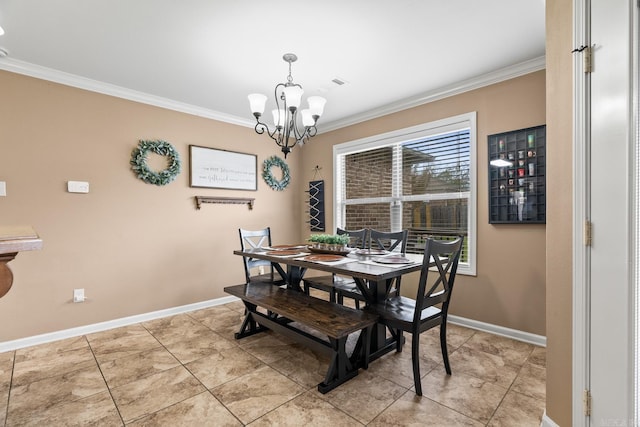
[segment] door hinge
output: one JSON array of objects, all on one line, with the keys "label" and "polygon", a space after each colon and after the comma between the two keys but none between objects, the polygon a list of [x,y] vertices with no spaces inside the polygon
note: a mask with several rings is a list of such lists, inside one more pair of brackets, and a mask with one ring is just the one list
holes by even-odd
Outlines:
[{"label": "door hinge", "polygon": [[[592,46],[585,45],[581,45],[581,46],[572,50],[571,53],[582,53],[583,63],[583,72],[586,74],[591,73],[593,68],[593,51]],[[640,0],[637,1],[640,2]]]},{"label": "door hinge", "polygon": [[591,395],[589,390],[585,389],[583,392],[583,403],[584,415],[587,416],[591,416]]},{"label": "door hinge", "polygon": [[583,231],[584,245],[587,246],[592,246],[592,225],[591,221],[587,220],[585,220],[584,225],[584,233]]},{"label": "door hinge", "polygon": [[588,46],[584,49],[583,54],[583,70],[585,74],[591,73],[593,69],[593,50],[591,46]]}]

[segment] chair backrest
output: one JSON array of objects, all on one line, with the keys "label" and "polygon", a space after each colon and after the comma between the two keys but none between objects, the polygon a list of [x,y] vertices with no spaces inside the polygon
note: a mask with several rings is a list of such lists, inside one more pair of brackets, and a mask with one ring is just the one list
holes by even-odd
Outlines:
[{"label": "chair backrest", "polygon": [[[242,251],[260,248],[266,246],[271,246],[271,240],[270,227],[259,230],[251,230],[239,229],[239,233]],[[251,270],[258,267],[263,266],[269,267],[272,275],[273,275],[273,268],[270,262],[266,260],[261,260],[248,257],[243,257],[243,262],[245,271],[246,281],[250,283],[251,274]]]},{"label": "chair backrest", "polygon": [[[456,273],[462,250],[464,237],[460,236],[456,240],[452,241],[437,240],[430,238],[426,241],[424,258],[419,281],[416,302],[416,310],[414,314],[414,326],[419,323],[423,310],[438,304],[442,304],[441,309],[441,315],[446,319],[449,304],[455,279]],[[435,271],[430,269],[431,262],[435,263]]]},{"label": "chair backrest", "polygon": [[380,249],[388,251],[398,251],[402,253],[406,253],[406,249],[408,237],[408,230],[404,230],[397,232],[385,232],[372,229],[369,232],[369,237],[370,241],[369,246],[372,249]]},{"label": "chair backrest", "polygon": [[349,246],[355,248],[361,248],[359,249],[365,248],[368,242],[367,238],[367,234],[368,230],[366,229],[354,230],[345,230],[337,227],[337,234],[342,235],[348,235],[350,238]]}]

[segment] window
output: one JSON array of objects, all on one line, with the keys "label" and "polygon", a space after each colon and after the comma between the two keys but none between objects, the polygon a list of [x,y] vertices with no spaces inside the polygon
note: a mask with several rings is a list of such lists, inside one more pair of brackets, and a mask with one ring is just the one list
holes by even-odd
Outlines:
[{"label": "window", "polygon": [[476,116],[474,112],[334,146],[334,178],[336,199],[334,223],[339,227],[351,230],[363,228],[372,228],[384,231],[398,231],[407,228],[409,232],[407,252],[422,253],[425,239],[432,236],[441,239],[455,238],[458,234],[466,237],[458,273],[475,275],[476,219]]}]

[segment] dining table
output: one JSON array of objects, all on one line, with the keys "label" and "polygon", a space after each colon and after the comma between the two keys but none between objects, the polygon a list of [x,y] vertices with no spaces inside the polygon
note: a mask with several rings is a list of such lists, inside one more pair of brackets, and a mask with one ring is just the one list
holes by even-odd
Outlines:
[{"label": "dining table", "polygon": [[[270,261],[273,267],[286,282],[287,288],[302,292],[301,281],[308,270],[314,270],[332,273],[338,275],[352,277],[356,285],[364,297],[366,304],[373,304],[384,301],[388,296],[389,290],[395,279],[407,274],[421,270],[423,262],[423,255],[419,254],[391,252],[383,255],[377,254],[370,254],[365,251],[352,250],[344,253],[339,256],[321,256],[329,254],[317,254],[308,247],[302,245],[297,249],[280,250],[287,245],[279,245],[279,247],[265,247],[234,251],[235,255]],[[386,327],[379,323],[374,326],[370,342],[369,360],[373,360],[391,351],[396,348],[395,338],[387,337]],[[402,260],[395,263],[391,257]]]}]

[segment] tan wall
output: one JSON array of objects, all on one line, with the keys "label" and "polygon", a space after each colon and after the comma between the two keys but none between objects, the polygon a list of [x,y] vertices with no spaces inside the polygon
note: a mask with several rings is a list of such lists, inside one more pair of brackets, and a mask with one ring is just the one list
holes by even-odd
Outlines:
[{"label": "tan wall", "polygon": [[[333,145],[473,111],[477,111],[478,172],[477,176],[478,190],[477,206],[478,222],[478,254],[477,277],[458,276],[450,313],[455,315],[545,336],[545,225],[488,225],[488,177],[487,136],[491,134],[545,124],[545,71],[540,71],[515,79],[490,86],[324,134],[318,136],[303,148],[304,152],[301,175],[304,182],[314,179],[314,166],[321,166],[326,188],[325,198],[327,230],[333,231],[333,194],[332,149]],[[301,231],[303,236],[310,234],[308,225],[303,223]]]},{"label": "tan wall", "polygon": [[[6,72],[0,72],[2,99],[0,106],[0,181],[7,182],[7,197],[0,197],[0,225],[31,225],[45,241],[43,250],[21,253],[9,264],[15,275],[13,288],[0,302],[0,342],[178,306],[224,296],[223,286],[241,282],[243,274],[241,259],[231,253],[239,247],[237,227],[253,229],[271,225],[275,243],[299,242],[298,222],[302,214],[299,172],[300,150],[288,158],[293,182],[285,192],[272,191],[259,176],[257,192],[189,188],[188,144],[192,144],[257,154],[259,167],[266,157],[279,153],[275,144],[245,128],[110,97]],[[162,187],[146,184],[134,175],[129,164],[131,153],[140,139],[162,139],[171,142],[181,155],[183,171],[173,183]],[[195,209],[194,195],[206,195],[256,197],[256,204],[251,212],[246,205],[206,205],[199,211]],[[66,193],[67,180],[90,181],[90,194]],[[84,288],[89,301],[81,304],[71,303],[73,288]]]},{"label": "tan wall", "polygon": [[572,144],[573,100],[572,55],[573,13],[571,0],[555,0],[546,2],[547,120],[547,130],[550,143],[547,148],[548,170],[547,180],[554,183],[549,188],[547,218],[547,293],[547,373],[546,414],[560,426],[572,426],[572,240]]}]

